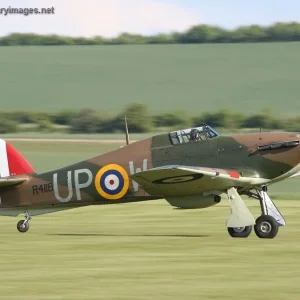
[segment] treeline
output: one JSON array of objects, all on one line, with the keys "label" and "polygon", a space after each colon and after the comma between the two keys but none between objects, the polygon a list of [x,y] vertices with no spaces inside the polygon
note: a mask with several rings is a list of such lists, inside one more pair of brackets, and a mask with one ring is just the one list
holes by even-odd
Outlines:
[{"label": "treeline", "polygon": [[156,131],[162,127],[166,130],[184,129],[189,127],[200,126],[205,123],[216,128],[236,129],[253,128],[263,128],[263,130],[279,130],[296,131],[300,132],[300,116],[288,117],[273,117],[270,112],[266,111],[259,114],[247,115],[232,112],[228,110],[223,110],[213,113],[204,113],[198,116],[191,116],[182,111],[178,111],[153,115],[144,104],[133,103],[127,106],[122,113],[115,115],[108,115],[107,113],[87,108],[78,111],[70,110],[64,110],[56,113],[38,112],[22,111],[0,112],[0,134],[7,133],[12,133],[24,131],[29,132],[51,132],[82,133],[86,134],[93,133],[117,133],[125,131],[124,120],[124,116],[126,116],[130,133],[143,133]]},{"label": "treeline", "polygon": [[137,34],[123,33],[117,37],[108,39],[98,36],[93,38],[77,37],[70,37],[54,35],[39,35],[30,33],[26,34],[16,33],[0,38],[0,46],[31,45],[41,45],[45,46],[52,45],[110,45],[133,44],[173,44],[206,43],[225,43],[258,42],[300,41],[300,23],[295,22],[287,23],[279,23],[268,26],[263,26],[255,25],[239,27],[233,30],[228,30],[217,26],[201,25],[194,26],[184,32],[175,32],[171,34],[159,34],[151,36],[145,36]]}]

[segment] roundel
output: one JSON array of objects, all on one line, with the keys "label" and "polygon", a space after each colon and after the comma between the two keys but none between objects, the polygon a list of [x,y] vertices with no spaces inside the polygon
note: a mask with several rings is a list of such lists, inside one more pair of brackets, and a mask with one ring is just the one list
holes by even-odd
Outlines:
[{"label": "roundel", "polygon": [[122,198],[126,193],[129,187],[129,179],[126,170],[122,167],[116,164],[109,164],[100,169],[96,175],[95,180],[95,187],[98,193],[103,197],[109,200],[116,200]]},{"label": "roundel", "polygon": [[196,180],[201,178],[205,175],[203,174],[199,173],[197,174],[185,175],[169,177],[165,178],[163,178],[153,181],[153,183],[158,184],[173,184],[187,182]]}]

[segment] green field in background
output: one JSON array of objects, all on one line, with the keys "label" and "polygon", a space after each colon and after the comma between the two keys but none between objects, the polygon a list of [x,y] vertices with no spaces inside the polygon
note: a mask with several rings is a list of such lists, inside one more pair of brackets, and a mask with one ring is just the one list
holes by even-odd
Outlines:
[{"label": "green field in background", "polygon": [[[2,134],[0,135],[2,139],[14,138],[39,139],[60,139],[64,140],[73,139],[80,139],[103,140],[123,140],[126,144],[125,133],[115,134],[116,133],[111,134],[107,133],[107,134],[80,134],[58,133],[48,133],[34,132],[30,133],[26,132],[19,132],[21,133]],[[140,140],[160,133],[156,132],[153,133],[130,134],[130,140]],[[167,133],[167,130],[162,133]]]},{"label": "green field in background", "polygon": [[41,172],[50,170],[58,168],[90,158],[104,153],[118,148],[122,145],[120,144],[111,144],[91,143],[63,142],[59,143],[55,142],[10,142],[30,163],[37,172]]},{"label": "green field in background", "polygon": [[[65,140],[72,139],[80,139],[103,140],[123,140],[125,144],[125,133],[107,133],[85,134],[76,134],[64,133],[56,132],[58,133],[36,132],[25,131],[23,132],[5,134],[1,134],[2,139],[14,138],[18,138],[47,139],[61,139]],[[131,141],[144,139],[159,134],[164,134],[174,130],[185,129],[181,126],[175,126],[177,127],[165,128],[159,128],[159,131],[154,132],[142,133],[129,133],[130,139]],[[231,129],[220,128],[214,128],[219,134],[226,135],[245,133],[249,133],[253,132],[255,133],[260,132],[258,128]],[[200,123],[199,126],[203,126]],[[273,131],[278,131],[277,129]]]},{"label": "green field in background", "polygon": [[214,111],[225,108],[235,111],[249,113],[258,112],[265,108],[272,108],[274,113],[300,113],[300,90],[299,80],[300,72],[300,62],[299,57],[300,43],[260,43],[256,44],[182,45],[95,46],[25,47],[0,47],[1,109],[16,109],[57,111],[66,108],[75,108],[90,107],[113,113],[120,112],[126,104],[134,102],[147,103],[153,112],[172,111],[179,109],[195,114],[200,114],[205,111]]},{"label": "green field in background", "polygon": [[[29,231],[25,234],[17,233],[16,224],[20,218],[0,217],[1,234],[0,261],[0,299],[7,300],[62,300],[102,299],[107,300],[183,300],[215,299],[230,300],[234,299],[253,300],[299,300],[300,288],[299,284],[300,274],[299,252],[300,248],[300,201],[277,201],[276,203],[286,218],[287,226],[280,229],[277,237],[272,240],[258,239],[254,233],[247,239],[232,239],[227,233],[225,223],[231,211],[226,201],[214,207],[201,210],[180,210],[172,208],[166,201],[161,200],[142,203],[81,208],[65,212],[34,217],[31,221]],[[246,201],[249,208],[257,218],[259,214],[258,204],[253,201]]]}]

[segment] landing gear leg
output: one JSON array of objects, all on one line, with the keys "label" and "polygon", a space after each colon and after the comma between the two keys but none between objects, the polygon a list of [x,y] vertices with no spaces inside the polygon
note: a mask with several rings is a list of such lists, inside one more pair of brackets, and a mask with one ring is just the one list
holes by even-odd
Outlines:
[{"label": "landing gear leg", "polygon": [[17,228],[19,232],[23,233],[28,231],[29,229],[29,221],[31,218],[31,217],[28,211],[26,211],[25,214],[25,220],[20,220],[17,224]]},{"label": "landing gear leg", "polygon": [[262,215],[256,219],[256,223],[254,226],[254,230],[256,234],[259,238],[268,238],[270,239],[275,238],[278,233],[279,226],[285,226],[285,221],[283,217],[267,193],[267,188],[263,186],[262,191],[257,191],[258,197],[260,203]]},{"label": "landing gear leg", "polygon": [[227,229],[230,236],[236,238],[247,238],[251,233],[252,229],[252,225],[254,225],[255,221],[253,216],[246,206],[244,202],[240,196],[235,188],[227,189],[227,193],[231,208],[231,214],[227,222]]}]

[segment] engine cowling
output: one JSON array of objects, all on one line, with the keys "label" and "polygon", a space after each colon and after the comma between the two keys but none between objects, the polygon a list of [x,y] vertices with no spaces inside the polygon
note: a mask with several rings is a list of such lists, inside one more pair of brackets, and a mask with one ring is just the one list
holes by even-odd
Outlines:
[{"label": "engine cowling", "polygon": [[220,203],[221,199],[221,195],[220,195],[210,194],[212,195],[202,196],[198,195],[192,196],[186,196],[170,197],[166,198],[170,205],[177,207],[177,208],[190,209],[204,208],[212,206],[217,204]]}]

